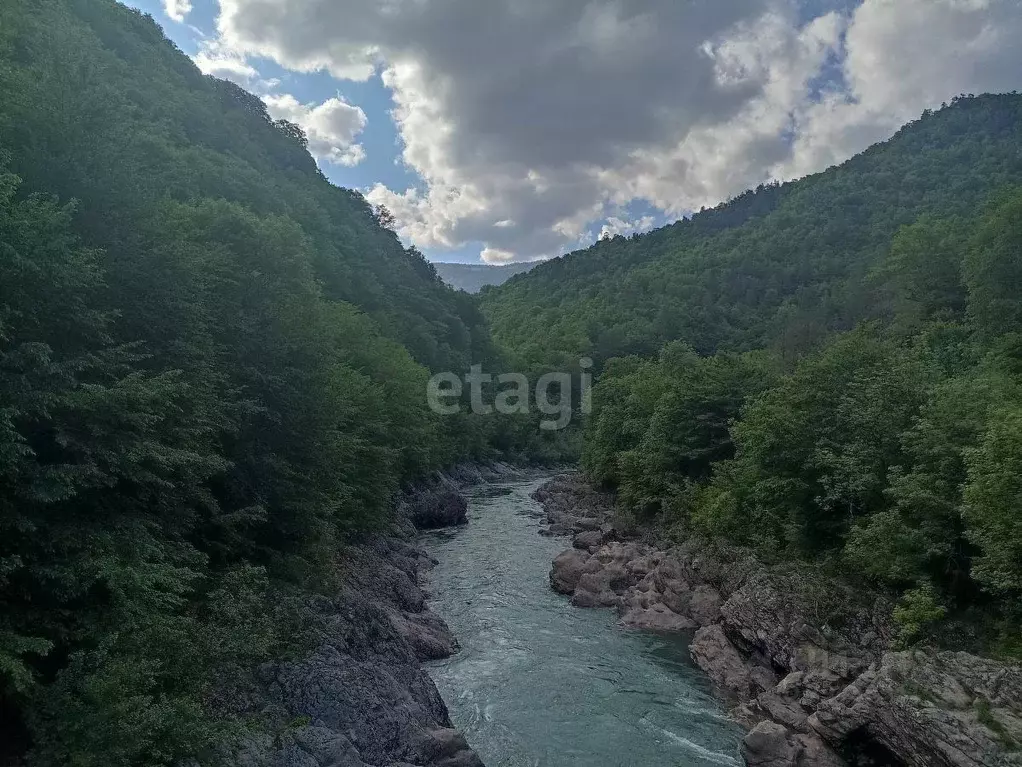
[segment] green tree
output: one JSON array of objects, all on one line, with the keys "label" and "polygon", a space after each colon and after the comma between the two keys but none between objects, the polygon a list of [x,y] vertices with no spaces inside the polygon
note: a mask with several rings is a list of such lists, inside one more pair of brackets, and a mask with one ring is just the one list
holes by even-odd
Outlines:
[{"label": "green tree", "polygon": [[1022,519],[1018,512],[1022,498],[1022,408],[1014,404],[996,412],[976,449],[968,455],[968,480],[965,490],[965,514],[970,538],[982,552],[974,564],[975,577],[988,588],[1016,601],[1022,593]]},{"label": "green tree", "polygon": [[982,218],[965,259],[965,276],[969,291],[969,311],[979,332],[988,339],[1007,334],[1018,334],[1022,325],[1022,192],[1015,191],[1003,195],[1003,199],[989,209]]}]

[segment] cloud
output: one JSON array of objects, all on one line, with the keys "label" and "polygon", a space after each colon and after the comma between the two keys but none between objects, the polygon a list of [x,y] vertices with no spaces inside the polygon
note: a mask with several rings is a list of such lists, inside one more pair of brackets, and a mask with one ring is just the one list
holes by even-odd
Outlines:
[{"label": "cloud", "polygon": [[274,92],[280,85],[280,79],[263,79],[246,55],[230,48],[217,39],[206,39],[200,43],[199,50],[192,58],[199,70],[205,74],[231,81],[261,96],[271,117],[290,121],[299,125],[306,131],[310,152],[319,160],[350,167],[358,164],[365,159],[364,147],[357,143],[357,138],[367,125],[367,117],[360,107],[349,104],[339,96],[320,103],[303,103],[291,94]]},{"label": "cloud", "polygon": [[655,217],[651,216],[644,216],[638,219],[631,221],[627,221],[615,216],[610,216],[603,225],[600,231],[599,238],[612,237],[620,235],[625,236],[638,232],[646,231],[652,228],[655,222]]},{"label": "cloud", "polygon": [[249,86],[258,80],[259,72],[243,57],[220,49],[215,45],[207,43],[200,47],[199,52],[193,57],[193,61],[203,74],[210,75],[223,79],[230,80],[244,87]]},{"label": "cloud", "polygon": [[1007,90],[1022,85],[1022,4],[1013,0],[568,0],[553,3],[542,0],[378,0],[220,0],[220,42],[237,55],[264,55],[295,71],[327,70],[336,77],[363,80],[378,72],[394,97],[393,117],[403,142],[402,160],[423,179],[420,188],[402,191],[376,186],[368,197],[394,212],[402,236],[424,247],[455,247],[478,240],[489,260],[553,255],[571,246],[630,202],[639,199],[675,216],[711,204],[771,178],[787,178],[825,168],[891,133],[898,125],[960,92]]},{"label": "cloud", "polygon": [[506,264],[515,261],[515,253],[497,248],[486,247],[480,252],[480,257],[483,262],[490,264]]},{"label": "cloud", "polygon": [[819,101],[803,103],[797,111],[798,130],[790,158],[775,170],[781,176],[795,176],[825,168],[892,134],[902,124],[962,93],[1007,92],[1022,86],[1022,4],[1009,0],[900,0],[896,3],[880,0],[866,0],[854,13],[847,28],[843,53],[843,80],[847,87],[827,92]]},{"label": "cloud", "polygon": [[285,119],[299,125],[306,131],[310,152],[316,157],[331,163],[347,166],[358,165],[365,157],[364,148],[355,141],[368,122],[364,110],[348,103],[339,97],[331,98],[320,104],[302,104],[291,94],[271,94],[262,96],[270,116],[276,119]]},{"label": "cloud", "polygon": [[163,0],[163,5],[165,13],[169,18],[177,22],[183,22],[193,9],[190,0]]}]

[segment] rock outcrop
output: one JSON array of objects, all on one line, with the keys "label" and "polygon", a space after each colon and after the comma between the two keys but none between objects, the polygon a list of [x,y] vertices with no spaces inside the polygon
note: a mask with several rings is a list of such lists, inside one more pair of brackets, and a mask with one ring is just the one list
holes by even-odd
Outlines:
[{"label": "rock outcrop", "polygon": [[751,728],[742,747],[747,764],[763,767],[833,767],[844,764],[919,767],[1006,767],[1022,763],[1022,669],[961,653],[891,652],[890,605],[880,596],[844,592],[840,583],[807,583],[796,574],[771,571],[745,552],[717,550],[694,541],[678,546],[631,540],[609,522],[614,518],[612,499],[587,487],[577,474],[558,478],[534,494],[546,509],[551,530],[574,535],[572,548],[555,558],[550,576],[551,586],[578,607],[615,607],[624,625],[657,630],[695,630],[690,646],[692,657],[733,704],[735,717]]},{"label": "rock outcrop", "polygon": [[614,508],[614,500],[611,495],[597,491],[578,479],[577,475],[569,474],[555,477],[535,491],[532,497],[543,506],[548,525],[541,533],[548,535],[572,535],[584,533],[592,534],[587,540],[602,543],[613,538],[615,534],[611,520]]},{"label": "rock outcrop", "polygon": [[467,524],[467,503],[462,495],[455,489],[441,485],[416,494],[407,504],[407,514],[417,529],[421,530],[441,528]]},{"label": "rock outcrop", "polygon": [[749,767],[840,767],[845,764],[842,759],[824,746],[818,739],[800,734],[794,734],[783,726],[768,720],[764,720],[755,726],[747,735],[743,744],[743,756]]},{"label": "rock outcrop", "polygon": [[398,515],[409,519],[418,530],[436,529],[467,524],[467,503],[461,491],[464,487],[514,477],[520,473],[514,466],[500,462],[463,465],[446,472],[437,472],[427,479],[419,482],[404,492],[398,504]]},{"label": "rock outcrop", "polygon": [[959,652],[928,653],[906,651],[886,654],[837,696],[820,702],[808,723],[832,743],[865,736],[913,767],[966,767],[1022,764],[1022,669]]}]

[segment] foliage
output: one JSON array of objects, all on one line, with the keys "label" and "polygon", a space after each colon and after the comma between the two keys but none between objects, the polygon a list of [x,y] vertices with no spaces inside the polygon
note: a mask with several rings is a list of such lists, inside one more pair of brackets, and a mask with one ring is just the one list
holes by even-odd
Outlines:
[{"label": "foliage", "polygon": [[[761,186],[718,206],[649,233],[601,241],[587,249],[544,263],[496,288],[484,289],[482,302],[496,339],[527,359],[556,366],[562,356],[591,356],[600,368],[607,359],[631,355],[654,356],[667,341],[682,340],[701,354],[771,348],[788,364],[823,343],[833,332],[851,329],[859,320],[889,315],[889,298],[870,277],[884,262],[901,227],[933,220],[946,222],[931,233],[932,242],[908,243],[919,231],[903,233],[899,260],[926,278],[901,301],[940,301],[942,291],[951,290],[955,300],[944,306],[947,313],[959,312],[964,291],[954,276],[962,261],[953,241],[957,217],[972,217],[997,189],[1022,182],[1022,95],[986,95],[955,99],[952,105],[905,126],[896,136],[835,168],[794,182]],[[1010,301],[1011,279],[1001,282],[1003,296],[989,299]]]},{"label": "foliage", "polygon": [[1018,514],[1022,504],[1022,402],[1009,408],[995,410],[979,443],[968,455],[968,478],[964,494],[964,511],[971,541],[981,552],[975,562],[974,575],[980,582],[1011,599],[1022,599],[1022,517]]},{"label": "foliage", "polygon": [[499,360],[474,299],[445,287],[420,253],[402,247],[385,216],[355,192],[331,186],[319,172],[299,126],[270,119],[261,100],[230,83],[203,76],[148,17],[110,0],[16,0],[0,5],[0,324],[0,708],[5,718],[0,740],[28,727],[34,765],[154,765],[178,763],[224,735],[229,722],[208,706],[218,683],[293,649],[295,603],[302,590],[328,587],[342,539],[385,521],[398,485],[462,457],[520,449],[521,424],[463,419],[443,423],[427,408],[424,393],[431,370],[465,370],[472,361],[496,368]]},{"label": "foliage", "polygon": [[939,603],[937,594],[933,586],[925,585],[906,592],[892,613],[898,629],[898,642],[904,648],[919,640],[946,616],[947,610]]},{"label": "foliage", "polygon": [[1022,96],[962,97],[838,168],[790,184],[767,186],[648,235],[612,239],[545,265],[483,294],[496,336],[537,365],[554,364],[576,353],[594,356],[599,374],[583,448],[583,466],[594,480],[616,488],[624,506],[671,527],[754,548],[773,562],[839,563],[850,582],[869,582],[902,596],[896,617],[905,643],[929,636],[979,649],[1015,653],[1022,619],[1022,533],[1017,512],[1022,501],[1022,175],[1017,148],[1022,137]]},{"label": "foliage", "polygon": [[764,360],[752,355],[722,355],[702,359],[691,348],[675,342],[664,347],[657,362],[632,361],[629,365],[615,361],[606,368],[597,391],[596,413],[589,426],[589,435],[584,447],[583,464],[595,479],[617,485],[627,507],[654,514],[669,504],[686,504],[692,485],[708,478],[714,463],[732,457],[734,448],[730,432],[731,421],[738,416],[745,398],[766,388],[772,374]]}]

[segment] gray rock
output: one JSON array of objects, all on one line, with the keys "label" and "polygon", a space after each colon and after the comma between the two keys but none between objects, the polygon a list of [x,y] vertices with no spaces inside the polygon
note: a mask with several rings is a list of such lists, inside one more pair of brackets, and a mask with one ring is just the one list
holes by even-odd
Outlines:
[{"label": "gray rock", "polygon": [[743,741],[742,754],[748,767],[842,767],[843,761],[816,737],[792,733],[783,726],[774,722],[763,721],[751,730]]},{"label": "gray rock", "polygon": [[773,722],[765,721],[759,724],[748,733],[743,742],[742,753],[748,767],[797,767],[801,754],[801,748],[789,735],[788,731],[782,726]]},{"label": "gray rock", "polygon": [[417,493],[406,502],[407,513],[414,525],[420,529],[433,529],[467,524],[467,501],[458,491],[444,486]]},{"label": "gray rock", "polygon": [[419,660],[437,660],[449,657],[460,649],[456,639],[444,621],[434,613],[428,611],[416,614],[392,610],[388,613],[392,624],[414,651]]},{"label": "gray rock", "polygon": [[761,666],[750,664],[747,658],[729,640],[720,624],[713,624],[697,630],[690,645],[690,652],[694,660],[718,686],[738,696],[740,700],[748,700],[756,697],[759,693],[774,687],[777,681],[772,671]]},{"label": "gray rock", "polygon": [[306,726],[298,729],[283,738],[285,744],[277,754],[275,765],[279,767],[341,767],[366,767],[358,751],[343,735],[321,727]]},{"label": "gray rock", "polygon": [[690,618],[674,612],[662,604],[658,604],[647,608],[633,607],[625,611],[620,620],[621,625],[652,631],[663,632],[674,632],[698,629],[698,624]]},{"label": "gray rock", "polygon": [[888,653],[838,695],[821,702],[808,724],[832,744],[843,745],[866,739],[880,744],[909,767],[1003,767],[1022,764],[1018,744],[1022,743],[1022,669],[963,653],[906,652]]},{"label": "gray rock", "polygon": [[590,559],[590,555],[577,549],[570,549],[565,551],[554,560],[550,574],[550,582],[553,589],[559,593],[571,596],[578,585],[580,579],[584,573],[584,568]]},{"label": "gray rock", "polygon": [[772,689],[759,694],[756,699],[759,709],[763,712],[772,720],[797,732],[808,732],[809,728],[807,723],[808,715],[806,711],[797,699],[778,692],[780,685]]},{"label": "gray rock", "polygon": [[577,474],[560,475],[546,483],[534,492],[532,497],[542,504],[551,530],[558,534],[572,535],[582,532],[602,532],[607,527],[607,538],[615,537],[613,526],[608,524],[608,519],[613,515],[614,503],[612,495],[594,490]]},{"label": "gray rock", "polygon": [[591,552],[595,552],[604,541],[604,535],[598,530],[590,530],[576,534],[571,542],[574,548]]},{"label": "gray rock", "polygon": [[[431,679],[420,666],[420,660],[447,657],[457,649],[457,641],[441,618],[429,611],[418,578],[432,563],[407,537],[375,537],[345,550],[342,557],[344,587],[332,598],[317,596],[308,600],[308,619],[318,639],[315,649],[299,660],[261,666],[255,677],[259,686],[245,706],[266,722],[266,733],[248,737],[223,764],[235,767],[377,767],[403,764],[410,767],[481,767],[480,759],[453,728],[445,705]],[[447,506],[454,482],[446,476],[434,478],[424,491],[424,499],[408,493],[399,506],[406,513]],[[394,526],[394,536],[411,536],[414,531],[399,517]],[[309,723],[296,728],[294,722]]]}]

